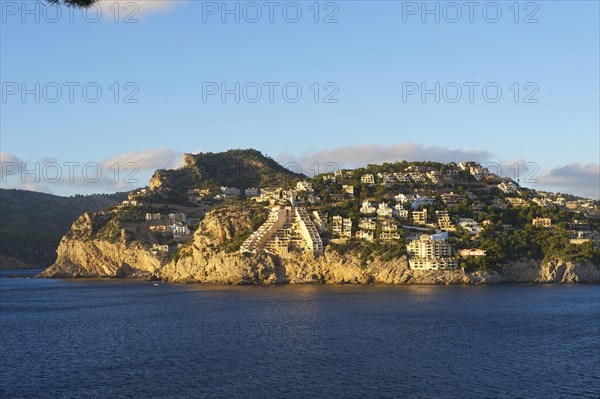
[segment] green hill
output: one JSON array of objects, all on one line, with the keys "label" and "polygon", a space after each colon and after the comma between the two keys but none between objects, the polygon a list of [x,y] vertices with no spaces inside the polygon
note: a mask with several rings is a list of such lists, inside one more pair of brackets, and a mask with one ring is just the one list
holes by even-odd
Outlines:
[{"label": "green hill", "polygon": [[97,195],[62,197],[43,193],[12,189],[0,189],[0,253],[2,261],[0,268],[8,268],[12,264],[17,264],[21,261],[33,266],[45,266],[52,263],[56,256],[55,251],[62,236],[70,229],[71,225],[82,213],[100,210],[114,205],[128,198],[126,193],[119,193],[108,195]]},{"label": "green hill", "polygon": [[243,189],[253,187],[292,187],[297,180],[304,177],[287,169],[271,158],[264,155],[259,151],[251,149],[245,150],[233,150],[217,153],[184,154],[184,167],[174,170],[160,170],[156,171],[150,182],[151,189],[170,191],[184,192],[190,189],[201,188],[213,188],[221,186],[229,186]]}]

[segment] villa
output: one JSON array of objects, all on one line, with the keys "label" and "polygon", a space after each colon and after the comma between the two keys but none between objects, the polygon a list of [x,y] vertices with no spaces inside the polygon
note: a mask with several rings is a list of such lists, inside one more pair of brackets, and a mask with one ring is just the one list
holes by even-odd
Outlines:
[{"label": "villa", "polygon": [[543,227],[547,228],[552,226],[552,220],[549,218],[535,218],[533,219],[532,220],[532,225],[538,227]]},{"label": "villa", "polygon": [[383,202],[378,205],[377,214],[380,217],[387,218],[391,218],[393,215],[393,209],[388,206],[387,203]]},{"label": "villa", "polygon": [[374,214],[377,212],[377,208],[371,204],[372,203],[368,201],[364,201],[360,209],[360,212],[364,214]]},{"label": "villa", "polygon": [[372,231],[360,230],[356,232],[356,238],[360,239],[364,239],[368,241],[373,241],[374,239],[374,232]]},{"label": "villa", "polygon": [[474,256],[486,256],[486,251],[481,249],[462,249],[458,251],[459,256],[463,257]]},{"label": "villa", "polygon": [[360,219],[359,220],[358,226],[360,229],[367,230],[375,230],[377,226],[376,220],[373,218],[362,218]]},{"label": "villa", "polygon": [[479,234],[482,230],[478,223],[473,219],[469,218],[459,218],[458,223],[459,226],[470,233],[470,234],[475,235]]}]

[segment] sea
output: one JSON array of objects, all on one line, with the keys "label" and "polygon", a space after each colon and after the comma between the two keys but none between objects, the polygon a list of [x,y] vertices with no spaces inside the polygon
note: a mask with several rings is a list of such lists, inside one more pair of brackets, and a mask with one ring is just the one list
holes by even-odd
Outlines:
[{"label": "sea", "polygon": [[600,284],[547,285],[515,284],[460,286],[296,285],[264,286],[231,286],[185,285],[122,279],[40,279],[31,277],[38,271],[1,271],[0,276],[0,398],[414,398],[600,398]]}]

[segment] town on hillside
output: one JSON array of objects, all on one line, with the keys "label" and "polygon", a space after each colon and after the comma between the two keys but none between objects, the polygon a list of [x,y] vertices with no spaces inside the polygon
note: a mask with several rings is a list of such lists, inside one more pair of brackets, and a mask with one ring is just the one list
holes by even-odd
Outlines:
[{"label": "town on hillside", "polygon": [[245,254],[267,253],[287,258],[292,253],[308,253],[320,257],[329,245],[339,250],[355,245],[371,249],[372,255],[386,247],[395,256],[408,255],[410,268],[422,270],[451,270],[460,267],[487,267],[518,255],[534,257],[548,254],[546,242],[560,242],[565,253],[570,256],[600,248],[598,228],[599,207],[597,201],[522,188],[515,181],[495,175],[476,162],[442,164],[433,162],[400,162],[350,170],[341,170],[295,181],[295,186],[277,187],[233,187],[219,186],[188,189],[177,204],[166,202],[168,187],[133,191],[120,207],[144,209],[142,227],[136,227],[138,236],[143,236],[149,250],[160,256],[168,256],[190,241],[205,214],[218,204],[233,200],[255,201],[266,208],[268,217],[247,236],[240,239],[239,252]]}]

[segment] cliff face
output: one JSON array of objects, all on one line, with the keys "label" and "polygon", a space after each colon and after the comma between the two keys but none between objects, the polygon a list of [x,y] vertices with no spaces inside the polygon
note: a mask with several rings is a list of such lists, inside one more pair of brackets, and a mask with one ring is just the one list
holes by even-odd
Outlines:
[{"label": "cliff face", "polygon": [[142,247],[134,245],[128,245],[121,243],[112,243],[100,240],[85,241],[78,239],[63,239],[57,251],[58,256],[56,262],[41,274],[45,277],[149,277],[158,274],[163,265],[160,260]]},{"label": "cliff face", "polygon": [[316,258],[309,254],[294,254],[290,258],[282,259],[266,254],[243,255],[238,252],[234,237],[247,236],[266,216],[265,210],[255,204],[244,203],[230,205],[212,210],[202,222],[191,243],[183,248],[168,261],[152,254],[139,242],[128,243],[124,237],[116,242],[112,242],[89,238],[92,231],[99,228],[93,218],[84,215],[74,225],[71,233],[64,237],[58,249],[58,260],[42,274],[47,277],[153,277],[172,282],[188,282],[226,284],[317,283],[431,284],[470,284],[512,282],[562,283],[585,282],[600,282],[600,266],[591,264],[574,264],[557,260],[544,263],[528,260],[508,264],[499,272],[482,272],[466,273],[461,270],[451,271],[418,271],[409,269],[406,257],[387,261],[376,259],[364,265],[358,256],[350,251],[342,255],[328,247],[324,255]]}]

